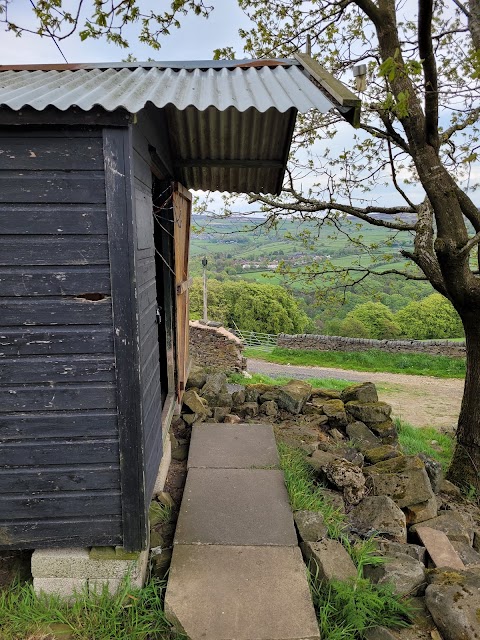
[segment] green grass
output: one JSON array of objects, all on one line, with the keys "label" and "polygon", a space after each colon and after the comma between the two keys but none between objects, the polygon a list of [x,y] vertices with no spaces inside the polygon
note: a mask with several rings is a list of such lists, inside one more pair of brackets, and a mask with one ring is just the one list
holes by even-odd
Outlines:
[{"label": "green grass", "polygon": [[[266,384],[274,386],[279,385],[283,385],[292,379],[291,377],[283,376],[276,377],[274,378],[264,374],[253,373],[251,378],[247,378],[240,374],[232,373],[229,377],[229,382],[237,384],[247,385],[256,384]],[[304,380],[316,388],[328,388],[328,389],[340,391],[354,383],[350,381],[332,378],[308,378]]]},{"label": "green grass", "polygon": [[36,596],[31,584],[14,583],[8,590],[0,591],[0,640],[43,640],[50,637],[49,630],[52,624],[58,631],[69,632],[75,640],[172,640],[186,637],[171,631],[171,625],[166,621],[163,609],[163,596],[166,584],[159,581],[153,581],[141,590],[130,588],[126,582],[119,590],[115,596],[111,596],[105,591],[99,595],[80,594],[72,601],[68,603],[54,596]]},{"label": "green grass", "polygon": [[419,453],[423,453],[433,458],[442,464],[443,470],[447,469],[452,459],[455,442],[453,436],[441,433],[432,427],[417,428],[396,418],[395,420],[399,434],[399,441],[404,452],[409,455],[414,455]]},{"label": "green grass", "polygon": [[425,354],[406,354],[386,353],[380,350],[369,350],[360,352],[312,351],[275,348],[270,352],[253,349],[246,349],[244,353],[246,357],[253,358],[275,363],[302,366],[310,366],[331,367],[349,370],[373,372],[383,372],[430,376],[442,378],[465,378],[465,359]]},{"label": "green grass", "polygon": [[378,555],[374,540],[370,539],[352,545],[346,534],[346,520],[344,515],[333,507],[321,494],[312,469],[305,460],[305,452],[280,442],[278,446],[279,454],[292,509],[318,511],[323,514],[329,537],[338,540],[345,546],[357,568],[357,578],[347,582],[334,581],[328,584],[320,584],[315,575],[311,576],[311,590],[321,634],[322,640],[360,640],[367,629],[380,625],[390,627],[404,627],[408,625],[412,614],[412,609],[408,602],[394,594],[392,586],[386,585],[375,585],[363,577],[363,568],[367,565],[384,563],[384,558]]}]

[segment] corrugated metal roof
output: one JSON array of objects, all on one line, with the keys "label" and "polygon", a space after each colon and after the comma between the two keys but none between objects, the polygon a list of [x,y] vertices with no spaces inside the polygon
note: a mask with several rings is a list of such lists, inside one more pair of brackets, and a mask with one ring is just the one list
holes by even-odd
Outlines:
[{"label": "corrugated metal roof", "polygon": [[142,63],[110,63],[63,65],[0,66],[0,105],[16,111],[28,107],[41,111],[50,106],[63,111],[75,106],[86,111],[99,107],[112,111],[122,108],[133,114],[153,105],[166,115],[176,178],[188,188],[239,192],[278,193],[281,188],[295,121],[296,113],[316,109],[324,113],[333,108],[346,111],[296,60],[231,60],[225,61],[154,62]]},{"label": "corrugated metal roof", "polygon": [[293,107],[302,113],[314,108],[326,112],[336,105],[325,96],[296,65],[288,66],[274,66],[209,69],[137,68],[77,70],[25,71],[0,71],[0,103],[15,110],[28,106],[40,111],[51,105],[63,111],[75,105],[86,111],[97,105],[109,111],[122,107],[131,113],[139,112],[148,101],[161,109],[170,103],[181,111],[190,105],[202,111],[212,106],[222,111],[230,107],[243,111],[253,108],[263,113],[272,107],[282,113]]}]

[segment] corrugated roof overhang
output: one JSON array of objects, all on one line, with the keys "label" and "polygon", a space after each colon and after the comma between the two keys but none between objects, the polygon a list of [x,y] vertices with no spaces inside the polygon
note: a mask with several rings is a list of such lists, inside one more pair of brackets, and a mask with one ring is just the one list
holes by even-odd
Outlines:
[{"label": "corrugated roof overhang", "polygon": [[41,111],[51,106],[64,112],[75,105],[86,112],[98,105],[109,112],[122,108],[135,115],[149,104],[164,111],[167,117],[176,178],[188,188],[237,192],[278,193],[281,188],[297,112],[306,112],[314,108],[324,113],[335,107],[352,120],[352,112],[358,112],[360,101],[352,95],[351,104],[329,88],[315,72],[299,60],[202,61],[179,63],[153,63],[39,66],[17,67],[0,67],[0,105],[16,110],[28,107]]}]

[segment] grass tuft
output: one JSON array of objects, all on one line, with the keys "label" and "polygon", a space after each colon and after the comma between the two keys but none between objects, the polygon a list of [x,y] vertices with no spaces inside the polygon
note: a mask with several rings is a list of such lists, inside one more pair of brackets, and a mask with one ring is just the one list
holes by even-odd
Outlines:
[{"label": "grass tuft", "polygon": [[166,582],[153,580],[142,589],[131,588],[126,580],[113,597],[105,589],[100,594],[79,593],[74,600],[66,602],[55,596],[36,596],[32,585],[16,582],[8,589],[0,591],[0,627],[2,640],[40,640],[53,637],[49,631],[52,625],[61,625],[76,640],[179,640],[186,637],[173,631],[165,616],[163,609],[163,598]]},{"label": "grass tuft", "polygon": [[405,354],[389,353],[374,349],[358,352],[322,351],[299,350],[276,348],[270,352],[258,350],[245,349],[244,356],[275,363],[302,366],[309,366],[332,367],[350,370],[373,372],[385,372],[438,377],[443,378],[465,378],[465,358],[457,358],[446,356],[423,354]]},{"label": "grass tuft", "polygon": [[404,453],[408,455],[414,455],[423,453],[431,457],[440,462],[445,471],[448,467],[452,459],[455,443],[453,435],[441,433],[432,427],[417,428],[409,424],[398,419],[395,420],[399,435],[399,441]]},{"label": "grass tuft", "polygon": [[[242,375],[243,374],[233,373],[229,375],[229,382],[237,384],[247,385],[256,384],[266,384],[274,386],[280,386],[288,383],[293,378],[285,376],[272,377],[264,374],[254,373],[251,378],[247,378]],[[333,390],[341,391],[354,383],[346,380],[333,378],[308,378],[303,381],[310,383],[315,388],[327,388]]]}]

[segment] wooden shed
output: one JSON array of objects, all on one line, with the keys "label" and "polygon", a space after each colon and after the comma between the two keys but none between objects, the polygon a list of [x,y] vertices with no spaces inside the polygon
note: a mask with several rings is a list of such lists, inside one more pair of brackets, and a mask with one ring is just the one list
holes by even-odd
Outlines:
[{"label": "wooden shed", "polygon": [[189,189],[275,193],[280,191],[297,112],[317,108],[324,112],[336,107],[352,122],[358,117],[359,101],[305,57],[283,60],[0,67],[0,516],[0,549],[119,545],[131,550],[146,548],[148,508],[162,456],[163,442],[186,383],[188,363],[188,252],[192,197]]}]

